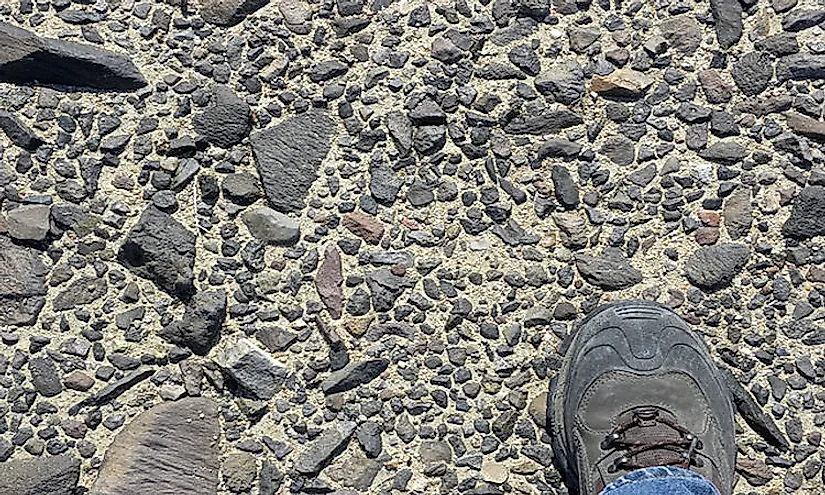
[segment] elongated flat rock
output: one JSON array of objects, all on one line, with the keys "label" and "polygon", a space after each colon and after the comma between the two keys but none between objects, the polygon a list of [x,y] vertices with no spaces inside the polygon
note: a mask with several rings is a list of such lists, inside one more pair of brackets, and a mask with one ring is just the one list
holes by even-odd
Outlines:
[{"label": "elongated flat rock", "polygon": [[216,404],[209,398],[186,398],[178,401],[160,404],[141,414],[121,431],[106,453],[99,477],[92,490],[90,495],[131,495],[141,493],[157,495],[171,495],[188,494],[209,495],[217,493],[219,458],[217,442],[220,432]]},{"label": "elongated flat rock", "polygon": [[105,90],[132,91],[147,85],[146,80],[131,60],[125,56],[103,49],[88,45],[62,40],[41,38],[31,32],[0,21],[0,81],[18,84],[39,86],[46,85],[60,85],[84,87]]}]

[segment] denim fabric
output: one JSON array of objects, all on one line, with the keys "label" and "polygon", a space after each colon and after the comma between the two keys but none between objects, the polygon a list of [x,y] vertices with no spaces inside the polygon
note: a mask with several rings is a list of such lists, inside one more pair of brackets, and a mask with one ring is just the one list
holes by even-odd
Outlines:
[{"label": "denim fabric", "polygon": [[670,467],[651,467],[634,471],[613,482],[602,491],[600,495],[720,495],[715,486],[700,475],[680,468]]}]

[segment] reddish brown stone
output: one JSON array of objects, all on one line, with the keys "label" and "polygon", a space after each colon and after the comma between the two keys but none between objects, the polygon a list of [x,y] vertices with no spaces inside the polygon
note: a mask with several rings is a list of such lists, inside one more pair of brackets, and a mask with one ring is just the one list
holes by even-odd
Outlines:
[{"label": "reddish brown stone", "polygon": [[343,216],[343,225],[354,234],[360,237],[369,243],[374,244],[378,244],[383,236],[384,228],[382,224],[375,218],[360,212],[352,212]]},{"label": "reddish brown stone", "polygon": [[315,279],[316,289],[322,302],[326,307],[330,315],[334,319],[340,319],[343,309],[343,300],[342,285],[343,281],[340,252],[333,246],[329,246],[326,251],[324,260],[317,271]]},{"label": "reddish brown stone", "polygon": [[716,243],[719,239],[720,233],[719,228],[715,227],[701,227],[696,231],[695,235],[695,239],[698,244],[703,245],[712,245]]}]

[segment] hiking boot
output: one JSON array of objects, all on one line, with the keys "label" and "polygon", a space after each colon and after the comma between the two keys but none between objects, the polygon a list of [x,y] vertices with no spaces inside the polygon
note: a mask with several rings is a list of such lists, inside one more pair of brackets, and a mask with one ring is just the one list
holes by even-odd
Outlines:
[{"label": "hiking boot", "polygon": [[547,415],[556,465],[572,495],[596,495],[613,481],[634,470],[654,466],[676,466],[698,473],[713,483],[722,495],[730,495],[733,487],[736,452],[732,401],[705,344],[680,317],[665,307],[650,302],[632,301],[604,306],[586,318],[566,341],[568,345],[562,368],[550,384]]}]

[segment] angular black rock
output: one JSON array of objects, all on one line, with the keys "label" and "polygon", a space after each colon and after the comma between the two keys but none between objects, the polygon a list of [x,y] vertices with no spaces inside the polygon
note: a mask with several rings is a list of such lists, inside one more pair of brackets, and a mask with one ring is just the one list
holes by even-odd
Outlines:
[{"label": "angular black rock", "polygon": [[224,290],[217,291],[199,292],[192,297],[187,303],[183,318],[165,327],[160,333],[161,337],[176,345],[188,347],[197,355],[206,355],[209,351],[220,339],[223,322],[226,316],[227,297]]},{"label": "angular black rock", "polygon": [[170,215],[151,206],[146,209],[118,252],[118,260],[135,274],[152,281],[161,289],[184,300],[188,300],[195,293],[193,268],[195,256],[195,236]]},{"label": "angular black rock", "polygon": [[803,189],[794,201],[793,207],[790,216],[783,226],[782,233],[787,237],[799,239],[808,239],[817,236],[821,236],[825,235],[825,186],[810,186]]},{"label": "angular black rock", "polygon": [[743,19],[742,21],[743,10],[742,6],[738,0],[711,0],[710,5],[712,14],[715,21],[715,28],[718,41],[722,48],[729,48],[735,45],[741,39],[743,30]]},{"label": "angular black rock", "polygon": [[62,40],[40,38],[33,33],[0,21],[0,81],[28,85],[54,85],[83,87],[104,90],[131,91],[146,86],[147,82],[134,64],[125,56],[93,46]]},{"label": "angular black rock", "polygon": [[44,143],[33,131],[20,121],[18,117],[7,111],[0,111],[0,128],[13,143],[21,148],[31,151],[35,150]]},{"label": "angular black rock", "polygon": [[766,440],[767,442],[784,451],[789,448],[789,443],[770,416],[763,411],[748,391],[740,384],[731,371],[723,367],[719,367],[721,377],[731,394],[732,399],[740,415],[752,429]]},{"label": "angular black rock", "polygon": [[347,391],[370,382],[386,370],[389,365],[389,359],[378,358],[357,362],[352,362],[343,368],[332,373],[322,384],[322,388],[325,394],[333,394]]},{"label": "angular black rock", "polygon": [[329,152],[336,129],[336,125],[324,111],[313,110],[287,119],[273,127],[252,135],[250,139],[257,168],[268,199],[273,208],[282,212],[290,212],[302,209],[307,192],[317,177],[317,170]]}]

